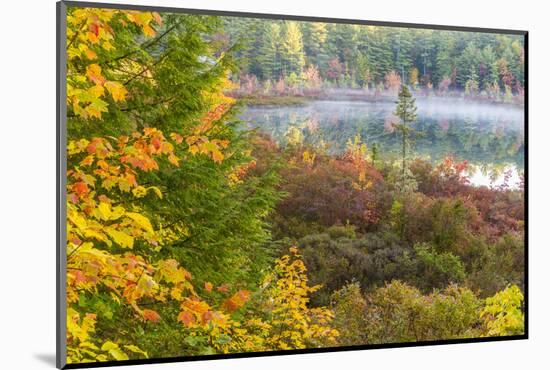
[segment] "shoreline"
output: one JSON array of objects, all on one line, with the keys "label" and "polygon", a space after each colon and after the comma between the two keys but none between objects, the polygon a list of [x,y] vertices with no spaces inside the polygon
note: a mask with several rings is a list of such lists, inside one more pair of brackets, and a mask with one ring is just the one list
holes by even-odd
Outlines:
[{"label": "shoreline", "polygon": [[[311,93],[280,95],[248,94],[242,94],[232,91],[225,93],[229,96],[246,106],[251,107],[303,106],[312,101],[343,101],[373,103],[394,103],[398,97],[385,93],[373,93],[362,90],[343,89],[341,90],[333,90]],[[524,106],[524,100],[516,96],[512,97],[512,101],[502,101],[487,97],[479,96],[465,96],[459,92],[447,94],[427,93],[422,91],[413,93],[413,97],[419,101],[426,100],[452,100],[460,99],[466,103],[474,103],[498,106],[516,107],[520,107]]]}]

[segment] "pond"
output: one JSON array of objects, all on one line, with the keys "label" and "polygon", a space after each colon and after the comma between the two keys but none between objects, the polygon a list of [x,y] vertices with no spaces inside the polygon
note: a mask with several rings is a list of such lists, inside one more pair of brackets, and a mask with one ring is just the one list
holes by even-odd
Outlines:
[{"label": "pond", "polygon": [[[470,181],[475,185],[499,186],[508,176],[508,184],[513,187],[517,186],[524,167],[524,112],[521,106],[472,102],[460,99],[438,98],[417,98],[417,120],[410,126],[415,130],[410,150],[415,157],[422,157],[436,164],[448,155],[458,160],[467,160],[470,164]],[[376,144],[380,153],[389,159],[398,158],[401,148],[399,135],[393,128],[392,123],[399,122],[393,114],[396,105],[392,102],[325,101],[316,100],[299,106],[283,106],[247,107],[240,116],[250,128],[257,128],[263,132],[271,135],[275,140],[284,145],[287,132],[293,127],[299,130],[305,143],[313,145],[323,145],[329,153],[336,154],[345,150],[347,141],[358,135],[371,148]]]}]

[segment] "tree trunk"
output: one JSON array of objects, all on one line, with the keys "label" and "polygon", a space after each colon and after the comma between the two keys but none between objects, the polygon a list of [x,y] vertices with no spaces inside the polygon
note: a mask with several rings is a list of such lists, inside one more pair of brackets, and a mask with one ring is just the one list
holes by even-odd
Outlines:
[{"label": "tree trunk", "polygon": [[402,135],[402,190],[404,190],[405,186],[405,175],[406,155],[406,120],[403,120]]}]

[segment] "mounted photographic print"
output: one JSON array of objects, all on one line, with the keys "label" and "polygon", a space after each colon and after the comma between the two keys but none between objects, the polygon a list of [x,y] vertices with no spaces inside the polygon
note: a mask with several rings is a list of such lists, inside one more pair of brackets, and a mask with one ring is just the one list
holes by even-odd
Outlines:
[{"label": "mounted photographic print", "polygon": [[58,368],[68,368],[213,359],[527,338],[527,201],[527,32],[410,24],[91,3],[63,2],[58,3]]}]

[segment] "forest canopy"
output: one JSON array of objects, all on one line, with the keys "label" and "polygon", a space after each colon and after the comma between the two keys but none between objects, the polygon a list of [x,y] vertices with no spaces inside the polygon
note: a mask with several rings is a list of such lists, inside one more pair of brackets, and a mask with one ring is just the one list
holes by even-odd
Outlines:
[{"label": "forest canopy", "polygon": [[242,83],[250,83],[249,78],[256,78],[258,82],[275,84],[282,79],[291,85],[300,82],[310,86],[320,84],[331,86],[374,89],[379,88],[399,88],[398,84],[403,83],[415,88],[425,88],[445,91],[454,89],[465,90],[472,93],[483,91],[489,94],[504,92],[522,95],[524,87],[524,51],[523,38],[519,36],[486,33],[340,24],[226,17],[220,38],[228,44],[240,43],[240,48],[235,54],[241,60],[239,72]]}]

